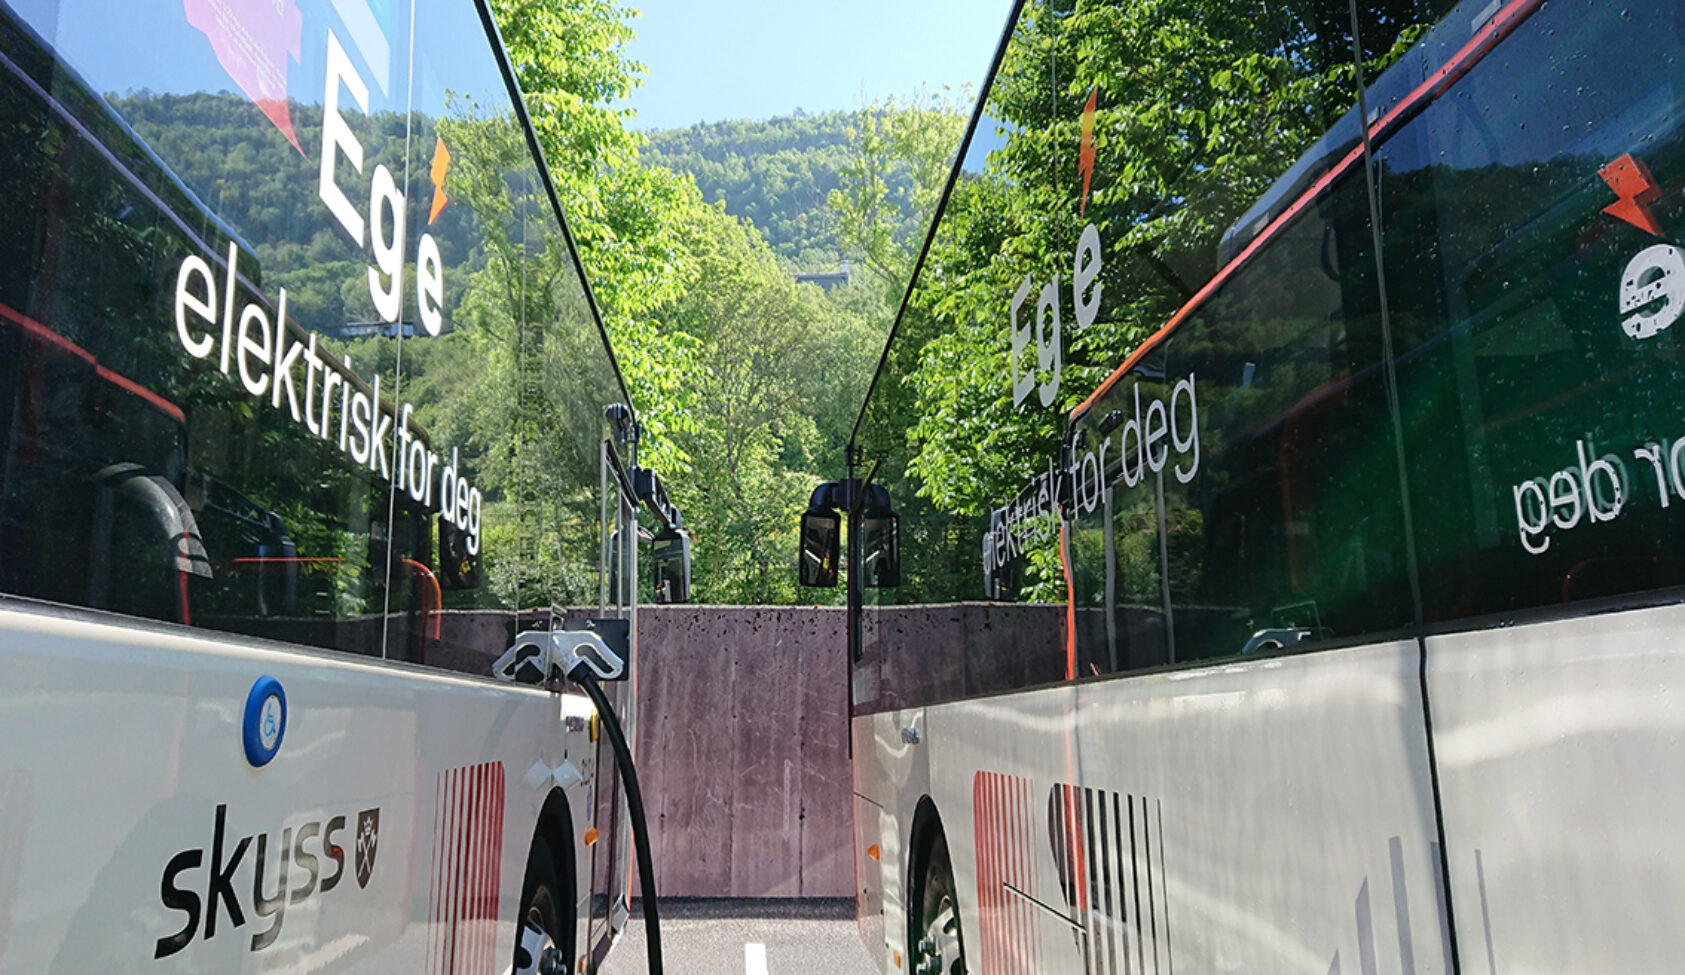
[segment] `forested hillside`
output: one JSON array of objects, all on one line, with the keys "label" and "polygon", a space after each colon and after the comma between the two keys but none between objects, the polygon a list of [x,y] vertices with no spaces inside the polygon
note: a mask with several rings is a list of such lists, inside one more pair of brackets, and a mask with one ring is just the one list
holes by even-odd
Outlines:
[{"label": "forested hillside", "polygon": [[[640,153],[643,163],[693,175],[705,201],[723,203],[728,214],[751,221],[777,255],[801,271],[834,269],[842,257],[860,258],[841,243],[836,212],[828,203],[830,193],[843,187],[843,174],[857,156],[852,144],[860,122],[860,113],[835,111],[817,114],[800,114],[761,121],[739,120],[697,124],[688,128],[647,132],[648,143]],[[905,192],[909,183],[904,172],[889,180],[892,191]]]}]

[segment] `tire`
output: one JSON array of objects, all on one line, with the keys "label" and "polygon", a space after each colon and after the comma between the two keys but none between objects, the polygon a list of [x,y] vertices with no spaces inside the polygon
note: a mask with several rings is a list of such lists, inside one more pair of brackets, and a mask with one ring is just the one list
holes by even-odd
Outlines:
[{"label": "tire", "polygon": [[931,836],[922,859],[922,868],[910,902],[908,957],[912,960],[911,975],[966,975],[968,970],[964,954],[955,884],[945,837],[938,828]]},{"label": "tire", "polygon": [[565,893],[569,888],[558,876],[548,843],[541,837],[536,837],[530,851],[524,880],[512,969],[513,975],[538,975],[543,954],[548,949],[556,949],[562,959],[564,972],[572,967],[574,933],[573,902]]}]

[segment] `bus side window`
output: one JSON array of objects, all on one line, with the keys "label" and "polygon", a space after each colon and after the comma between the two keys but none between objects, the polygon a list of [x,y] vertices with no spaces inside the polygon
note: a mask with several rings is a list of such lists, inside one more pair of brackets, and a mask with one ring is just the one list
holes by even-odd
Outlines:
[{"label": "bus side window", "polygon": [[1312,645],[1322,640],[1399,629],[1411,621],[1400,497],[1384,371],[1373,251],[1360,175],[1346,178],[1272,240],[1166,343],[1165,375],[1194,377],[1204,449],[1194,478],[1165,481],[1166,573],[1170,594],[1174,659],[1182,661]]}]

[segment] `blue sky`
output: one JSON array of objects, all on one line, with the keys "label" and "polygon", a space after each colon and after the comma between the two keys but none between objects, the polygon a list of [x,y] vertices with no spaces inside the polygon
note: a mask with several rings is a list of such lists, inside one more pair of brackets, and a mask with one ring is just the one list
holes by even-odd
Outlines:
[{"label": "blue sky", "polygon": [[643,15],[632,22],[638,35],[628,52],[647,67],[645,83],[625,104],[637,110],[634,129],[683,127],[701,121],[788,115],[799,107],[808,112],[858,108],[868,101],[947,85],[980,87],[1011,6],[1009,0],[853,0],[821,3],[793,0],[625,0]]}]

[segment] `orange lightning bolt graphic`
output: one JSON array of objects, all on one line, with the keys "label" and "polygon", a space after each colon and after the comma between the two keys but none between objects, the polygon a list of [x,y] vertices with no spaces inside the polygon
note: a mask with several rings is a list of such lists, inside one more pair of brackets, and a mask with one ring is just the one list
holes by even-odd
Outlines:
[{"label": "orange lightning bolt graphic", "polygon": [[1093,140],[1097,93],[1097,86],[1092,88],[1081,117],[1081,144],[1079,156],[1079,170],[1082,174],[1083,184],[1082,203],[1078,214],[1085,215],[1086,208],[1095,159],[1095,149]]},{"label": "orange lightning bolt graphic", "polygon": [[430,172],[431,181],[435,188],[429,219],[429,226],[435,221],[449,201],[444,191],[444,184],[451,157],[441,137],[437,142]]},{"label": "orange lightning bolt graphic", "polygon": [[1605,212],[1657,236],[1662,236],[1664,232],[1647,206],[1661,196],[1661,191],[1645,163],[1626,153],[1602,168],[1599,173],[1619,198],[1617,202],[1604,208]]}]

